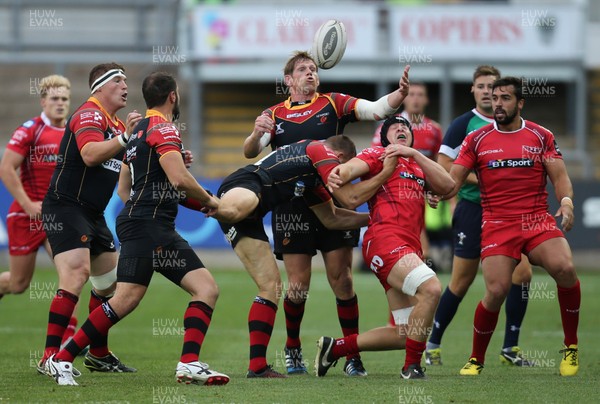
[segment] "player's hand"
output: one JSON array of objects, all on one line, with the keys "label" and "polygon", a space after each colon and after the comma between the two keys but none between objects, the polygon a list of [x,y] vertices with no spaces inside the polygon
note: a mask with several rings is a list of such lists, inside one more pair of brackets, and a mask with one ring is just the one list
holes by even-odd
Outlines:
[{"label": "player's hand", "polygon": [[438,205],[441,200],[441,196],[433,194],[430,192],[426,192],[426,200],[429,206],[434,209],[437,209]]},{"label": "player's hand", "polygon": [[209,200],[203,204],[203,209],[202,207],[201,212],[205,214],[206,217],[210,217],[215,215],[217,213],[219,205],[220,200],[216,197],[214,196],[210,196]]},{"label": "player's hand", "polygon": [[400,157],[413,157],[415,153],[415,149],[410,147],[398,144],[391,144],[386,147],[384,152],[379,158],[385,161],[384,159],[389,156],[391,157],[395,156]]},{"label": "player's hand", "polygon": [[410,65],[406,65],[404,69],[403,74],[399,82],[399,89],[398,91],[403,95],[401,96],[405,97],[408,95],[410,83],[408,74],[410,69]]},{"label": "player's hand", "polygon": [[191,166],[194,160],[194,158],[192,152],[189,150],[184,150],[183,153],[183,155],[185,167],[189,169]]},{"label": "player's hand", "polygon": [[274,125],[274,121],[267,115],[263,114],[259,116],[258,116],[255,121],[254,133],[260,134],[261,138],[265,132],[270,133],[273,129]]},{"label": "player's hand", "polygon": [[141,120],[143,118],[141,114],[136,110],[134,110],[127,115],[126,123],[126,127],[127,133],[131,136],[135,127]]},{"label": "player's hand", "polygon": [[567,232],[570,231],[573,226],[574,222],[574,217],[573,208],[568,205],[563,205],[556,211],[555,217],[562,216],[561,226],[563,230]]},{"label": "player's hand", "polygon": [[36,219],[41,220],[42,214],[42,202],[40,201],[31,201],[27,206],[23,206],[24,211],[28,214],[31,219]]},{"label": "player's hand", "polygon": [[341,169],[339,165],[335,167],[334,167],[332,171],[330,173],[327,180],[327,187],[330,192],[333,192],[334,189],[339,189],[343,184],[343,182],[341,176]]}]

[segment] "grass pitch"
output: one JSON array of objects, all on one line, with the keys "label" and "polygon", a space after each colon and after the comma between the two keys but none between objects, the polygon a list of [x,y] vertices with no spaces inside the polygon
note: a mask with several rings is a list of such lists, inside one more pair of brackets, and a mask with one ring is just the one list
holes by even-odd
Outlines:
[{"label": "grass pitch", "polygon": [[[83,366],[81,357],[74,362],[82,372],[78,387],[60,387],[49,378],[37,374],[34,367],[43,350],[48,307],[57,284],[54,270],[37,270],[30,290],[19,296],[5,296],[0,302],[0,344],[2,351],[0,374],[0,403],[40,402],[137,403],[311,403],[315,402],[464,403],[533,403],[600,402],[600,345],[597,341],[600,301],[600,274],[581,273],[582,305],[579,331],[580,373],[571,379],[558,376],[562,335],[555,284],[543,271],[536,271],[531,289],[531,299],[521,334],[521,346],[525,353],[537,361],[538,367],[521,369],[501,365],[498,358],[504,332],[504,314],[500,318],[486,358],[486,367],[480,377],[462,377],[457,374],[470,354],[473,313],[476,305],[483,293],[483,281],[479,275],[463,302],[443,341],[443,366],[427,368],[428,381],[404,381],[398,376],[404,360],[404,351],[363,353],[363,360],[369,376],[365,378],[349,378],[343,374],[343,360],[323,378],[316,378],[312,373],[317,340],[321,335],[340,336],[333,294],[322,271],[314,271],[301,333],[305,359],[308,363],[310,375],[271,380],[245,379],[248,359],[247,311],[257,290],[245,271],[213,268],[212,272],[222,291],[200,358],[232,378],[228,386],[216,387],[186,386],[175,383],[174,372],[180,354],[183,332],[183,313],[188,301],[186,294],[159,275],[155,275],[146,296],[136,311],[113,328],[109,338],[111,348],[126,364],[139,368],[136,374],[91,374]],[[386,324],[387,306],[382,288],[372,274],[355,273],[355,285],[359,298],[361,330],[365,330]],[[284,310],[280,307],[267,358],[277,370],[284,372],[283,346],[285,341]],[[84,290],[78,311],[80,325],[86,317],[89,287]],[[447,284],[449,275],[440,275],[442,283]]]}]

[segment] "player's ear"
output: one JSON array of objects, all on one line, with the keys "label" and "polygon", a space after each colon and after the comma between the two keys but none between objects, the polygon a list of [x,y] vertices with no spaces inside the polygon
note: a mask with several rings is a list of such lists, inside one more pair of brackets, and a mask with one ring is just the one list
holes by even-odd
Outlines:
[{"label": "player's ear", "polygon": [[287,87],[292,87],[293,83],[293,79],[291,75],[284,75],[284,82]]}]

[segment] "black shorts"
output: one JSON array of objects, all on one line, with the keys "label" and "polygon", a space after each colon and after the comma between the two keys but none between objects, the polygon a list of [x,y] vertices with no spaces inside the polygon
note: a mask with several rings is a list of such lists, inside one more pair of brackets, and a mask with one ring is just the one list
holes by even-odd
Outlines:
[{"label": "black shorts", "polygon": [[156,220],[147,220],[135,219],[119,216],[117,220],[117,234],[121,244],[121,248],[117,270],[117,282],[125,282],[148,286],[155,270],[177,285],[180,285],[182,279],[187,273],[204,267],[203,263],[195,253],[187,241],[180,236],[175,229],[173,223]]},{"label": "black shorts", "polygon": [[454,248],[454,255],[461,258],[470,259],[479,258],[481,253],[481,236],[482,214],[482,209],[481,205],[467,200],[462,199],[457,203],[452,220],[452,232]]},{"label": "black shorts", "polygon": [[[264,231],[263,218],[265,213],[260,205],[255,211],[250,214],[247,218],[234,224],[221,222],[219,224],[227,240],[234,249],[241,238],[248,237],[268,242],[268,237]],[[217,196],[221,197],[226,192],[234,188],[244,188],[254,192],[261,200],[262,184],[260,179],[257,175],[243,169],[239,169],[224,179],[217,192]]]},{"label": "black shorts", "polygon": [[329,230],[321,223],[303,199],[299,198],[275,208],[272,213],[272,225],[274,241],[274,252],[278,260],[282,260],[283,254],[304,254],[314,256],[318,249],[322,252],[328,252],[344,247],[357,247],[360,234],[360,230]]},{"label": "black shorts", "polygon": [[114,238],[106,223],[103,213],[97,213],[78,205],[45,197],[42,206],[42,215],[43,223],[52,251],[53,257],[60,253],[79,248],[88,248],[92,256],[98,255],[105,252],[116,252]]}]

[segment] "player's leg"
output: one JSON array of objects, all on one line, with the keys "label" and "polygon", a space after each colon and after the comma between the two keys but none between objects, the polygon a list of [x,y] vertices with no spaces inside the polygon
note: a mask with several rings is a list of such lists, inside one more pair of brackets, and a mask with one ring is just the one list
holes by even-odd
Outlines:
[{"label": "player's leg", "polygon": [[405,349],[408,319],[413,307],[416,303],[416,298],[408,296],[399,290],[392,289],[386,282],[383,283],[391,312],[395,319],[395,325],[375,328],[359,334],[354,334],[337,339],[329,337],[321,337],[317,344],[317,355],[315,361],[315,371],[317,376],[321,377],[325,375],[330,367],[335,365],[338,359],[348,355],[353,355],[363,351],[380,351]]},{"label": "player's leg", "polygon": [[482,259],[482,270],[484,278],[486,290],[483,298],[479,303],[476,309],[474,318],[472,351],[469,361],[460,371],[460,375],[478,375],[481,371],[485,362],[485,354],[490,341],[496,326],[501,307],[510,289],[512,273],[517,263],[515,258],[505,255],[491,255]]},{"label": "player's leg", "polygon": [[546,240],[532,249],[528,255],[532,263],[542,266],[556,281],[558,292],[558,298],[564,335],[564,341],[563,358],[560,365],[560,374],[564,376],[571,376],[576,374],[579,366],[578,355],[578,340],[577,333],[581,300],[580,284],[573,264],[571,251],[567,240],[563,237],[555,237]]},{"label": "player's leg", "polygon": [[275,320],[279,298],[278,293],[281,283],[278,267],[273,257],[270,246],[267,241],[246,237],[242,237],[233,248],[258,288],[258,293],[249,311],[250,355],[249,371],[247,377],[285,377],[272,370],[267,364],[266,355]]},{"label": "player's leg", "polygon": [[[352,246],[342,246],[339,248],[322,252],[329,283],[336,297],[336,306],[338,315],[338,319],[344,336],[347,336],[359,333],[359,313],[358,298],[353,287],[352,266]],[[366,376],[367,372],[361,360],[360,353],[346,355],[346,361],[344,368],[345,373],[350,376]],[[338,231],[337,234],[338,239],[346,234],[351,235],[352,232],[342,232]],[[322,232],[326,238],[333,237],[332,232]]]},{"label": "player's leg", "polygon": [[211,370],[208,364],[199,361],[199,354],[211,321],[212,316],[219,293],[218,287],[213,277],[185,240],[175,233],[178,241],[162,251],[177,251],[169,256],[177,256],[177,263],[169,268],[159,270],[163,275],[190,294],[190,301],[185,311],[183,323],[185,329],[181,356],[176,368],[176,379],[179,383],[209,385],[223,385],[228,383],[229,379],[227,375]]},{"label": "player's leg", "polygon": [[434,319],[432,332],[427,343],[426,358],[426,365],[441,365],[441,342],[445,331],[453,319],[463,298],[467,292],[477,273],[479,266],[481,243],[481,224],[482,210],[480,205],[466,200],[460,200],[457,205],[452,220],[452,230],[454,246],[454,253],[451,277],[449,284],[442,294]]},{"label": "player's leg", "polygon": [[305,309],[305,305],[310,285],[312,257],[316,254],[316,245],[318,238],[316,226],[318,222],[315,216],[302,199],[297,199],[274,207],[272,214],[272,224],[275,256],[279,259],[283,259],[287,275],[287,286],[283,304],[287,335],[284,352],[287,373],[299,375],[308,373],[303,358],[300,335],[300,331]]},{"label": "player's leg", "polygon": [[287,253],[282,255],[287,276],[288,284],[284,299],[283,305],[286,323],[286,330],[287,336],[284,350],[286,361],[287,374],[307,374],[306,366],[303,360],[300,336],[300,328],[304,313],[306,301],[310,284],[312,255],[299,253],[291,254]]},{"label": "player's leg", "polygon": [[403,377],[410,378],[412,373],[417,377],[423,376],[420,364],[426,345],[426,340],[431,329],[432,320],[441,295],[441,285],[435,273],[413,252],[402,256],[394,266],[387,278],[387,282],[393,288],[416,298],[416,303],[410,312],[406,326],[406,357],[404,366],[402,370]]},{"label": "player's leg", "polygon": [[500,357],[501,363],[510,365],[521,366],[532,366],[532,363],[523,357],[519,344],[519,336],[521,327],[528,303],[528,291],[532,276],[532,269],[526,256],[521,254],[521,260],[515,269],[512,276],[512,285],[506,300],[505,309],[506,317],[505,334]]},{"label": "player's leg", "polygon": [[259,199],[255,191],[240,187],[235,187],[228,190],[221,196],[218,211],[214,216],[214,218],[223,223],[236,223],[246,218],[255,210],[259,203]]},{"label": "player's leg", "polygon": [[50,305],[48,325],[46,339],[46,344],[42,362],[59,351],[62,338],[72,316],[80,294],[83,287],[89,276],[90,267],[89,248],[77,248],[67,251],[61,252],[54,256],[54,260],[58,275],[58,290]]},{"label": "player's leg", "polygon": [[29,287],[35,267],[38,248],[46,242],[46,236],[43,230],[43,222],[31,219],[27,216],[9,216],[6,223],[9,248],[9,271],[0,273],[0,297],[5,294],[19,294],[24,292]]},{"label": "player's leg", "polygon": [[38,251],[24,255],[9,255],[9,271],[3,272],[0,275],[0,295],[7,294],[22,294],[29,286],[34,272],[37,254]]}]

